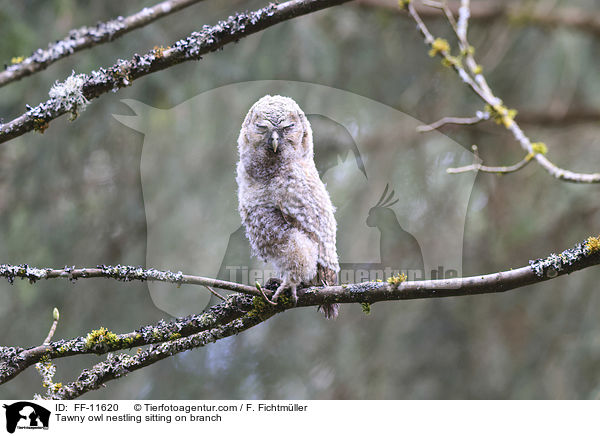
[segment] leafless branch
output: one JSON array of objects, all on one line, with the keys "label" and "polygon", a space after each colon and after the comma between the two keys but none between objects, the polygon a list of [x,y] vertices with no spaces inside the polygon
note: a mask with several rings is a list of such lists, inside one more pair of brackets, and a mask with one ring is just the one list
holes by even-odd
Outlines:
[{"label": "leafless branch", "polygon": [[6,383],[33,364],[43,361],[84,354],[101,354],[169,341],[181,337],[186,337],[204,331],[213,329],[230,322],[242,316],[252,309],[253,305],[252,297],[239,294],[233,294],[227,298],[225,302],[211,307],[201,314],[188,316],[167,322],[161,320],[157,324],[144,326],[133,332],[121,334],[115,334],[104,328],[100,328],[83,336],[68,340],[61,340],[26,349],[18,347],[0,347],[0,384]]},{"label": "leafless branch", "polygon": [[[552,128],[560,128],[577,124],[594,123],[600,121],[600,111],[592,109],[581,108],[577,108],[561,113],[557,113],[537,111],[520,111],[518,115],[518,120],[521,125],[534,125]],[[484,121],[489,119],[489,113],[482,111],[478,111],[477,115],[472,117],[444,117],[433,123],[416,127],[418,132],[427,132],[451,125],[476,125]]]},{"label": "leafless branch", "polygon": [[49,45],[46,49],[38,49],[30,56],[6,67],[5,71],[0,72],[0,87],[45,69],[52,64],[75,53],[91,47],[112,41],[134,30],[149,24],[168,15],[192,5],[203,0],[166,0],[151,7],[145,8],[138,12],[124,18],[120,16],[114,19],[104,22],[100,22],[94,26],[86,26],[71,30],[65,38]]},{"label": "leafless branch", "polygon": [[351,0],[291,0],[280,4],[272,3],[265,7],[252,12],[237,14],[211,27],[206,27],[200,32],[196,32],[164,49],[155,49],[143,55],[135,54],[130,60],[121,60],[110,67],[97,69],[89,74],[80,74],[69,77],[62,83],[57,83],[50,92],[50,99],[31,108],[25,113],[0,127],[0,144],[32,130],[44,131],[51,121],[67,113],[75,117],[92,100],[110,91],[116,91],[128,85],[139,78],[190,60],[200,60],[202,56],[223,46],[287,20],[350,1]]},{"label": "leafless branch", "polygon": [[528,155],[532,155],[536,162],[541,166],[551,175],[560,180],[576,183],[600,183],[600,173],[578,173],[560,168],[549,160],[544,154],[535,150],[535,144],[524,133],[514,118],[516,111],[512,111],[505,107],[501,99],[494,95],[473,56],[473,50],[466,39],[466,30],[468,22],[470,2],[466,0],[462,0],[459,10],[459,17],[458,24],[451,23],[456,31],[459,42],[460,51],[467,68],[463,67],[460,57],[450,55],[450,45],[443,39],[435,39],[423,21],[412,3],[408,3],[407,7],[409,14],[415,21],[419,30],[423,36],[426,44],[431,48],[430,55],[438,55],[442,57],[445,65],[450,66],[476,95],[487,104],[489,113],[499,124],[503,124],[512,134],[515,139]]},{"label": "leafless branch", "polygon": [[76,381],[62,386],[52,395],[50,399],[74,399],[91,390],[99,389],[107,382],[124,376],[133,371],[138,370],[164,359],[188,350],[195,349],[242,332],[261,323],[276,313],[274,309],[260,313],[251,311],[245,315],[226,324],[182,338],[173,340],[159,344],[153,345],[132,355],[125,353],[109,354],[106,360],[95,365],[90,370],[84,370]]},{"label": "leafless branch", "polygon": [[[0,384],[13,378],[29,366],[37,363],[79,354],[103,354],[146,345],[151,346],[133,355],[126,354],[110,355],[105,361],[82,373],[78,380],[57,390],[53,398],[74,398],[92,389],[97,389],[104,383],[182,351],[199,347],[245,330],[291,307],[283,302],[274,307],[266,303],[262,297],[254,298],[234,293],[223,303],[213,306],[204,313],[144,327],[133,332],[117,335],[103,328],[74,339],[58,341],[27,349],[15,347],[0,347]],[[393,277],[384,282],[369,282],[334,286],[305,288],[298,291],[297,307],[317,306],[334,303],[362,303],[371,304],[382,301],[434,298],[502,292],[541,282],[595,265],[600,264],[600,237],[592,237],[559,254],[553,254],[543,259],[532,260],[528,266],[486,275],[472,277],[408,282]],[[147,280],[141,276],[129,276],[131,280]],[[63,275],[53,274],[45,278],[59,278]],[[231,283],[226,287],[232,289],[240,285]],[[123,279],[120,275],[107,276],[114,279]],[[30,278],[24,274],[10,277]],[[90,275],[80,275],[80,278],[90,278]]]},{"label": "leafless branch", "polygon": [[480,171],[488,173],[503,174],[515,172],[521,169],[527,165],[531,160],[531,156],[528,155],[520,161],[515,164],[508,166],[487,166],[480,163],[475,163],[466,166],[454,168],[448,168],[447,173],[451,174],[455,174],[473,171]]},{"label": "leafless branch", "polygon": [[58,324],[59,318],[59,312],[57,308],[54,308],[53,313],[53,323],[46,338],[43,343],[44,344],[49,344],[52,339],[55,333]]},{"label": "leafless branch", "polygon": [[489,119],[489,113],[482,111],[478,111],[475,117],[445,117],[433,123],[426,125],[419,126],[416,128],[418,132],[427,132],[432,131],[449,124],[466,125],[474,125]]},{"label": "leafless branch", "polygon": [[191,275],[186,275],[181,272],[162,271],[151,268],[147,270],[140,266],[124,266],[120,265],[112,266],[101,265],[94,268],[84,268],[66,267],[61,269],[43,268],[37,268],[26,265],[16,265],[0,264],[0,277],[4,277],[11,283],[17,278],[26,279],[33,283],[41,279],[60,278],[67,279],[72,281],[84,278],[110,278],[122,281],[138,280],[143,281],[157,281],[178,284],[189,284],[214,287],[256,296],[262,295],[255,287],[209,278]]},{"label": "leafless branch", "polygon": [[[551,2],[539,4],[534,9],[528,5],[518,1],[489,1],[475,1],[471,7],[471,18],[477,22],[485,23],[496,20],[503,20],[515,25],[528,25],[551,29],[559,27],[568,28],[589,33],[597,37],[600,37],[600,16],[583,9],[568,7],[554,8]],[[357,0],[358,4],[364,7],[375,7],[384,8],[396,12],[400,12],[397,0]],[[445,18],[442,8],[435,8],[425,4],[414,6],[421,17],[432,18]],[[447,5],[454,15],[458,15],[459,1],[450,1]]]},{"label": "leafless branch", "polygon": [[224,301],[226,300],[226,298],[220,294],[215,291],[214,289],[209,286],[204,285],[206,286],[204,287],[212,294],[221,300]]}]

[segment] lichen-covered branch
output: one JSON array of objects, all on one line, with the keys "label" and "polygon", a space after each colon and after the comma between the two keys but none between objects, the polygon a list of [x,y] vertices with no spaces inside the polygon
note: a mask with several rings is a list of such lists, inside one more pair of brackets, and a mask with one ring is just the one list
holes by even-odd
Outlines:
[{"label": "lichen-covered branch", "polygon": [[121,60],[107,68],[101,68],[88,74],[74,74],[63,83],[57,83],[53,88],[56,95],[34,107],[28,107],[27,112],[7,123],[0,126],[0,144],[33,130],[44,131],[51,121],[67,113],[71,114],[73,119],[92,100],[106,93],[131,85],[133,81],[150,74],[187,61],[198,60],[204,55],[247,36],[258,32],[287,20],[350,1],[351,0],[291,0],[280,4],[271,3],[267,6],[252,12],[237,14],[212,26],[204,26],[202,30],[174,43],[168,47],[155,49],[143,55],[136,54],[128,60]]},{"label": "lichen-covered branch", "polygon": [[16,62],[6,66],[5,70],[0,73],[0,87],[45,69],[52,64],[75,53],[91,47],[112,41],[134,30],[149,24],[159,19],[203,0],[166,0],[151,7],[147,7],[136,13],[125,17],[120,16],[111,20],[99,23],[94,26],[86,26],[71,30],[65,38],[50,44],[46,49],[38,49],[29,57],[22,59],[15,57]]},{"label": "lichen-covered branch", "polygon": [[38,346],[26,349],[15,347],[0,347],[0,384],[7,382],[32,365],[37,363],[75,355],[88,354],[101,354],[169,341],[175,339],[185,337],[224,325],[248,313],[253,307],[252,297],[239,294],[233,294],[224,302],[211,307],[201,314],[195,314],[169,321],[162,320],[155,324],[142,327],[133,332],[116,334],[103,327],[93,331],[86,335],[71,339],[45,343]]},{"label": "lichen-covered branch", "polygon": [[73,281],[84,278],[110,278],[122,281],[138,280],[143,281],[157,281],[178,284],[189,284],[216,287],[222,289],[258,296],[262,295],[256,288],[249,286],[220,280],[185,274],[181,272],[163,271],[152,268],[146,269],[140,266],[126,266],[120,265],[112,266],[100,265],[95,268],[84,268],[66,267],[62,269],[38,268],[27,265],[18,265],[0,264],[0,277],[4,277],[11,283],[17,278],[26,279],[33,283],[42,279],[61,278]]},{"label": "lichen-covered branch", "polygon": [[[61,340],[27,349],[15,347],[0,347],[0,384],[10,380],[31,365],[74,355],[95,353],[102,354],[149,345],[150,347],[133,355],[125,354],[112,355],[91,369],[84,371],[78,380],[68,385],[58,385],[54,398],[74,398],[92,389],[97,389],[103,383],[182,351],[199,347],[250,328],[276,314],[292,307],[290,299],[283,297],[277,306],[269,305],[262,296],[252,297],[233,293],[224,303],[213,306],[203,313],[143,327],[133,332],[122,334],[115,334],[102,327],[83,336],[69,340]],[[561,253],[530,261],[531,265],[487,275],[461,278],[419,281],[406,281],[403,276],[391,277],[384,281],[299,289],[297,307],[317,306],[333,303],[359,303],[367,305],[383,301],[447,297],[502,292],[541,282],[595,265],[600,264],[600,236],[590,238]],[[127,280],[145,280],[138,275],[133,275]],[[106,277],[123,280],[121,274]],[[56,274],[45,278],[58,278],[63,276]],[[26,274],[12,277],[30,278]],[[88,274],[79,278],[91,278]]]},{"label": "lichen-covered branch", "polygon": [[490,117],[510,131],[523,150],[551,175],[559,180],[576,183],[600,183],[600,173],[579,173],[561,168],[553,163],[542,153],[535,149],[541,144],[546,148],[542,143],[531,141],[515,120],[516,111],[508,108],[504,105],[501,99],[494,95],[482,72],[482,68],[474,59],[474,49],[468,42],[466,38],[468,21],[470,16],[470,1],[462,0],[458,11],[459,15],[458,22],[455,22],[450,11],[444,7],[448,19],[458,38],[460,53],[456,56],[452,56],[450,44],[442,38],[434,38],[417,11],[412,2],[407,2],[406,7],[409,14],[414,20],[426,43],[430,47],[429,56],[441,56],[444,65],[452,68],[466,85],[486,104],[486,110],[490,115]]},{"label": "lichen-covered branch", "polygon": [[[471,8],[471,18],[481,23],[486,23],[497,20],[504,20],[513,25],[518,26],[529,25],[549,29],[560,28],[567,28],[589,33],[600,38],[600,15],[591,13],[587,10],[569,7],[554,8],[554,3],[540,4],[533,8],[528,4],[518,1],[511,2],[505,1],[489,0],[474,2]],[[399,12],[397,0],[357,0],[358,4],[364,7],[377,7]],[[445,18],[442,10],[422,5],[414,5],[421,16],[429,18]],[[448,6],[454,15],[458,15],[459,1],[449,1]]]},{"label": "lichen-covered branch", "polygon": [[60,386],[49,399],[74,399],[91,390],[99,389],[107,382],[124,376],[131,372],[145,367],[164,359],[185,351],[198,348],[244,331],[261,323],[275,314],[279,310],[271,309],[263,312],[252,311],[228,323],[185,337],[153,345],[132,355],[127,353],[109,354],[106,360],[95,365],[90,369],[84,370],[75,382]]},{"label": "lichen-covered branch", "polygon": [[541,282],[586,268],[600,264],[600,236],[590,238],[558,254],[553,253],[546,258],[531,260],[528,266],[485,275],[459,278],[419,281],[409,281],[397,280],[393,277],[384,282],[369,282],[357,284],[333,286],[322,288],[313,287],[298,291],[298,306],[309,306],[333,303],[374,303],[382,301],[434,298],[472,295],[502,292]]}]

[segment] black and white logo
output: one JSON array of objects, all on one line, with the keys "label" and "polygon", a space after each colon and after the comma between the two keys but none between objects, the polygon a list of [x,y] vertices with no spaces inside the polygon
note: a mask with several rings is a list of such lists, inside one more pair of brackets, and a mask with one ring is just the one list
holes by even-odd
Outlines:
[{"label": "black and white logo", "polygon": [[51,412],[43,407],[37,404],[30,402],[22,401],[8,405],[4,405],[6,417],[6,428],[9,433],[14,433],[16,429],[48,429]]}]

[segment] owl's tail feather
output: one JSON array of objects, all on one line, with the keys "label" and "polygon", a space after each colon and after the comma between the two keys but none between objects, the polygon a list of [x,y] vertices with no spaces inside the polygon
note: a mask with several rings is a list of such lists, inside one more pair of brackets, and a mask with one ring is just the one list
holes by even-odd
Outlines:
[{"label": "owl's tail feather", "polygon": [[335,303],[336,304],[328,304],[322,305],[318,307],[318,311],[323,313],[326,319],[330,319],[331,320],[337,318],[339,311],[339,304]]}]

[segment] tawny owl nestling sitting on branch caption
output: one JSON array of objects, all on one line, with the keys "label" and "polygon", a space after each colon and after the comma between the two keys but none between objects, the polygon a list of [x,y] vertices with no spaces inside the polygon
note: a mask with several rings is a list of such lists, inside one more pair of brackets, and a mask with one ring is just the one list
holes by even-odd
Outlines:
[{"label": "tawny owl nestling sitting on branch caption", "polygon": [[[282,282],[273,296],[275,302],[284,290],[289,289],[293,299],[297,301],[296,290],[300,284],[321,286],[336,284],[339,267],[336,249],[336,223],[332,204],[324,185],[320,179],[313,158],[313,141],[311,127],[306,116],[295,101],[287,97],[266,95],[253,105],[244,119],[238,140],[240,159],[237,168],[239,211],[254,255],[274,264],[282,277]],[[320,308],[327,318],[336,318],[339,304],[328,304]]]}]

